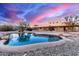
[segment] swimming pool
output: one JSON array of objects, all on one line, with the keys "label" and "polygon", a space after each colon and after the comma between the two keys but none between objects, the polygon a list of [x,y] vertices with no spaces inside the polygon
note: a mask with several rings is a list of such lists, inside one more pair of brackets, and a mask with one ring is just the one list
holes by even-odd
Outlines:
[{"label": "swimming pool", "polygon": [[26,45],[39,43],[50,42],[58,41],[62,39],[61,37],[54,35],[37,35],[29,33],[25,33],[24,35],[20,37],[18,34],[10,34],[8,40],[5,42],[4,43],[5,45],[14,46],[19,46]]}]

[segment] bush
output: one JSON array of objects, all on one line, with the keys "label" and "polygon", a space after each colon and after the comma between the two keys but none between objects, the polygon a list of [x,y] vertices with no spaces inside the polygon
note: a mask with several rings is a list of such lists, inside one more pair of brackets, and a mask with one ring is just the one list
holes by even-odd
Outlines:
[{"label": "bush", "polygon": [[14,31],[13,26],[9,25],[4,25],[0,26],[0,31],[13,31],[13,29]]}]

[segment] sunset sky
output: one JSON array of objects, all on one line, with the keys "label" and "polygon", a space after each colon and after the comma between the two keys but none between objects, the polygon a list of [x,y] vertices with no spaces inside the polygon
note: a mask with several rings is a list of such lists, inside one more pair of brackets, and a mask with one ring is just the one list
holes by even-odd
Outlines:
[{"label": "sunset sky", "polygon": [[5,4],[7,3],[3,3],[1,4],[0,5],[0,23],[7,23],[10,24],[8,23],[12,24],[15,23],[13,24],[20,22],[22,20],[23,20],[31,24],[34,24],[42,22],[49,21],[50,18],[52,21],[53,18],[66,16],[67,15],[77,15],[78,17],[79,13],[79,4],[70,4],[62,3],[64,4],[60,3],[11,3]]}]

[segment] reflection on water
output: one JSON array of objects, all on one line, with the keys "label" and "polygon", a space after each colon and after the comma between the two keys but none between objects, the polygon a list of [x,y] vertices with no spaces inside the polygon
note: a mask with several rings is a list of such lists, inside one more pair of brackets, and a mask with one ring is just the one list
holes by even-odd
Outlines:
[{"label": "reflection on water", "polygon": [[17,44],[20,42],[25,42],[29,41],[31,34],[29,32],[28,34],[26,33],[19,36],[18,34],[10,34],[6,42],[4,42],[5,45],[10,44],[14,44],[12,43],[17,42]]},{"label": "reflection on water", "polygon": [[49,35],[48,38],[48,42],[57,41],[63,38],[60,37],[58,36],[53,36]]},{"label": "reflection on water", "polygon": [[31,44],[39,43],[46,42],[50,42],[57,41],[61,39],[59,36],[53,36],[49,35],[45,36],[41,35],[35,35],[28,33],[24,33],[24,34],[19,36],[18,34],[10,34],[8,40],[4,43],[5,45],[16,46],[24,45]]},{"label": "reflection on water", "polygon": [[9,36],[10,37],[10,34],[6,41],[4,43],[6,46],[9,42],[10,40]]},{"label": "reflection on water", "polygon": [[27,41],[29,41],[31,34],[29,32],[26,36],[26,34],[21,35],[18,39],[20,42]]}]

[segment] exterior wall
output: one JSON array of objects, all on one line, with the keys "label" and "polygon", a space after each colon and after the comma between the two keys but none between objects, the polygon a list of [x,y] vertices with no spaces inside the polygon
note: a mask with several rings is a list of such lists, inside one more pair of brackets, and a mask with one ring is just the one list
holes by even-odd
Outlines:
[{"label": "exterior wall", "polygon": [[[39,27],[34,30],[40,31],[55,31],[62,32],[65,31],[63,32],[75,31],[79,31],[79,27],[66,27],[62,26],[64,27]],[[52,28],[53,28],[54,29],[52,29]],[[51,29],[51,30],[50,30],[50,29]]]},{"label": "exterior wall", "polygon": [[74,31],[79,31],[79,27],[74,27]]},{"label": "exterior wall", "polygon": [[59,31],[64,31],[63,27],[57,27],[56,26],[55,31],[61,32]]},{"label": "exterior wall", "polygon": [[[47,27],[40,27],[35,30],[39,31],[52,31],[64,32],[75,31],[79,31],[79,27],[66,27],[62,26],[64,27],[51,27],[52,30],[49,29],[51,28]],[[53,28],[54,29],[52,29],[52,28]]]}]

